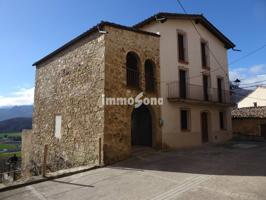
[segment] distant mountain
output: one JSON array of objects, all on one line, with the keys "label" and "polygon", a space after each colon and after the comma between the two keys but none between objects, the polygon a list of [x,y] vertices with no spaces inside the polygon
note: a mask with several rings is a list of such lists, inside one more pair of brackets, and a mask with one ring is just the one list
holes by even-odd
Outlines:
[{"label": "distant mountain", "polygon": [[33,107],[32,105],[22,105],[22,106],[4,107],[0,107],[0,121],[1,121],[14,118],[30,118],[32,117]]},{"label": "distant mountain", "polygon": [[240,88],[235,88],[231,90],[231,100],[233,103],[237,103],[239,102],[247,96],[252,92],[254,91],[252,90],[248,90]]},{"label": "distant mountain", "polygon": [[3,120],[5,121],[0,121],[0,133],[7,132],[20,132],[24,129],[31,129],[32,127],[32,118],[12,118],[14,119]]}]

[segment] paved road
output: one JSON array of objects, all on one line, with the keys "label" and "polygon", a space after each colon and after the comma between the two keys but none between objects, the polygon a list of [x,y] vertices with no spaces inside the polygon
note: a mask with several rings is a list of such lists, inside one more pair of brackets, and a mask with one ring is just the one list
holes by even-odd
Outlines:
[{"label": "paved road", "polygon": [[111,166],[82,173],[17,189],[1,193],[0,198],[2,200],[61,200],[88,200],[109,199],[119,200],[134,199],[138,200],[142,199],[165,200],[171,199],[186,200],[247,200],[266,199],[266,144],[262,143],[256,144],[242,144],[215,146],[206,146],[196,149],[171,152],[149,152],[145,154],[139,154],[128,160]]}]

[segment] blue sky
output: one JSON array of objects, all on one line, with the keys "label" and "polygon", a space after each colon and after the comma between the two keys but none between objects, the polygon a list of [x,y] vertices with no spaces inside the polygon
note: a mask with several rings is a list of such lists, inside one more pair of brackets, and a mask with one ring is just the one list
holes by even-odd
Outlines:
[{"label": "blue sky", "polygon": [[[1,76],[0,83],[0,105],[13,104],[27,104],[32,102],[32,98],[35,72],[32,63],[49,53],[74,37],[85,31],[100,21],[105,20],[126,25],[132,25],[160,11],[174,12],[183,13],[178,5],[176,0],[111,0],[91,1],[83,0],[22,0],[0,0],[0,72]],[[202,13],[218,28],[235,43],[242,52],[237,52],[229,51],[229,63],[266,43],[266,0],[222,0],[218,1],[208,0],[181,0],[184,6],[189,13]],[[266,73],[266,47],[257,53],[230,66],[231,76],[232,79],[238,77],[246,79],[245,83],[266,79],[262,74]]]}]

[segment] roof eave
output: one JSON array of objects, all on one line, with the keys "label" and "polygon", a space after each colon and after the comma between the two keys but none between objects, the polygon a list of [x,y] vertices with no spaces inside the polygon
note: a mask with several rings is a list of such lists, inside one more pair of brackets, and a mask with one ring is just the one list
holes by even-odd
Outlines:
[{"label": "roof eave", "polygon": [[51,58],[65,49],[69,47],[75,43],[88,36],[91,34],[95,33],[100,30],[97,29],[103,29],[104,26],[109,26],[122,29],[139,33],[149,35],[155,37],[161,37],[158,34],[141,30],[137,29],[133,27],[124,26],[122,25],[109,22],[105,21],[102,21],[85,32],[73,39],[68,42],[62,46],[46,56],[39,60],[33,63],[32,66],[36,66],[46,61]]},{"label": "roof eave", "polygon": [[167,13],[158,13],[133,26],[135,28],[140,28],[150,23],[155,20],[159,17],[164,17],[170,19],[183,19],[198,20],[204,26],[208,29],[219,39],[225,44],[225,48],[230,49],[230,48],[234,48],[236,45],[228,38],[221,32],[210,22],[201,14],[185,14]]}]

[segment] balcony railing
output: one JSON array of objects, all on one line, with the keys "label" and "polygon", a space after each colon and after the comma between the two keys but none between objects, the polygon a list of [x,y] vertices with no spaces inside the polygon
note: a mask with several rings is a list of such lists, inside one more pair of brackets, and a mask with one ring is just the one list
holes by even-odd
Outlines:
[{"label": "balcony railing", "polygon": [[168,86],[168,99],[176,100],[180,99],[185,100],[185,99],[189,100],[204,101],[209,102],[224,103],[228,104],[231,103],[230,98],[230,92],[226,90],[220,90],[216,88],[206,88],[200,85],[187,84],[185,85],[179,83],[181,82],[171,82],[167,84]]}]

